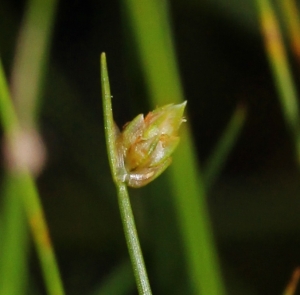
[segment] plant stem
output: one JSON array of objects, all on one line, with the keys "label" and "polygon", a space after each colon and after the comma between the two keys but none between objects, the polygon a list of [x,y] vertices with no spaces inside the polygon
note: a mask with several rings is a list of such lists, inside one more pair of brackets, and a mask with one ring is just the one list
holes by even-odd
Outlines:
[{"label": "plant stem", "polygon": [[0,255],[0,295],[15,294],[23,294],[27,281],[28,247],[28,236],[26,224],[24,223],[25,215],[22,204],[20,201],[20,188],[12,175],[6,175],[4,178],[4,188],[1,192],[3,199],[3,206],[1,212],[2,216],[0,244],[1,248]]},{"label": "plant stem", "polygon": [[108,73],[105,53],[101,53],[101,78],[102,92],[103,102],[104,122],[106,141],[108,156],[110,167],[112,174],[114,182],[116,183],[118,182],[117,175],[117,153],[115,144],[115,140],[114,123],[112,110],[111,97],[110,87]]},{"label": "plant stem", "polygon": [[[47,225],[45,219],[44,213],[39,199],[38,192],[33,179],[27,169],[22,169],[21,171],[13,172],[15,182],[20,191],[20,201],[22,202],[26,212],[28,221],[38,253],[44,276],[47,290],[49,295],[63,295],[64,293],[62,283],[59,272]],[[15,132],[21,128],[12,103],[5,78],[1,60],[0,63],[0,114],[5,135],[8,140],[13,140],[14,131]]]},{"label": "plant stem", "polygon": [[228,156],[234,145],[237,140],[241,130],[244,125],[246,116],[246,108],[242,105],[238,105],[233,115],[217,144],[213,150],[211,154],[206,163],[203,174],[206,189],[210,189],[215,182],[217,178],[221,172],[226,160],[227,160]]},{"label": "plant stem", "polygon": [[41,103],[41,91],[45,76],[49,55],[51,37],[54,24],[56,10],[58,2],[57,0],[50,0],[44,1],[28,0],[26,10],[21,26],[16,46],[16,51],[11,76],[11,91],[19,121],[21,126],[35,126]]},{"label": "plant stem", "polygon": [[292,49],[297,59],[299,65],[300,59],[300,36],[299,32],[300,26],[300,16],[297,4],[295,0],[282,0],[280,2],[282,9],[282,13],[283,13],[287,29],[287,32],[289,36],[291,49]]},{"label": "plant stem", "polygon": [[278,22],[271,1],[267,0],[256,0],[261,24],[261,29],[264,40],[266,53],[268,58],[279,97],[284,117],[292,138],[294,142],[297,164],[300,165],[300,124],[299,107],[296,88],[292,76],[288,60],[286,51]]},{"label": "plant stem", "polygon": [[[170,187],[173,193],[185,253],[188,276],[192,286],[193,294],[205,294],[222,295],[226,293],[221,274],[219,261],[206,201],[206,194],[197,162],[195,147],[192,140],[192,135],[187,123],[182,126],[180,139],[183,144],[179,145],[175,153],[181,156],[174,156],[172,164],[168,171],[171,183]],[[128,16],[128,20],[135,40],[145,76],[145,81],[148,87],[151,102],[153,107],[170,103],[170,99],[176,103],[181,103],[185,100],[181,84],[172,37],[167,1],[153,0],[144,0],[142,5],[140,0],[123,0]]]},{"label": "plant stem", "polygon": [[152,294],[148,280],[147,274],[142,253],[140,245],[132,211],[129,197],[126,185],[123,183],[119,183],[117,187],[118,191],[118,198],[120,210],[124,228],[125,235],[134,272],[137,284],[138,289],[140,294]]},{"label": "plant stem", "polygon": [[30,227],[33,234],[34,240],[37,248],[38,254],[43,271],[48,294],[57,295],[63,295],[64,293],[62,282],[60,276],[58,266],[55,257],[54,251],[50,237],[44,213],[42,207],[35,184],[32,177],[28,172],[24,171],[19,176],[17,180],[20,186],[23,191],[22,197]]},{"label": "plant stem", "polygon": [[117,189],[118,195],[119,206],[126,240],[137,285],[138,291],[140,295],[152,295],[148,278],[140,245],[132,211],[126,184],[120,181],[117,176],[117,153],[115,143],[115,134],[111,100],[110,88],[105,53],[101,53],[101,80],[103,101],[104,121],[106,140],[107,149],[111,171]]}]

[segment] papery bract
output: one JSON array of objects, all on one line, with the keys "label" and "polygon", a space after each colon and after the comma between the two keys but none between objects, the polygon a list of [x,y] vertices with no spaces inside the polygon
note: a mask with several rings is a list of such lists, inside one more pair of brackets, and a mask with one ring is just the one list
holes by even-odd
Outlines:
[{"label": "papery bract", "polygon": [[149,113],[145,117],[141,114],[136,117],[130,122],[125,125],[122,133],[116,134],[116,143],[118,154],[119,177],[121,181],[125,181],[130,187],[140,187],[146,185],[160,175],[171,163],[171,155],[179,143],[178,130],[182,122],[184,122],[183,115],[184,109],[186,105],[186,101],[180,104],[170,104],[159,108]]}]

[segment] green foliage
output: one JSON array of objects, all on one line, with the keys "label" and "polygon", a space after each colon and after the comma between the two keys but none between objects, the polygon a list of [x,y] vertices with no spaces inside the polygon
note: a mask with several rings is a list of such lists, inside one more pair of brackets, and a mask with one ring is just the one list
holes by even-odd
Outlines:
[{"label": "green foliage", "polygon": [[[41,246],[43,240],[28,220],[44,206],[46,218],[41,219],[42,232],[50,228],[67,292],[72,295],[91,294],[135,294],[134,275],[128,256],[117,202],[126,206],[131,204],[153,294],[226,294],[269,295],[283,291],[299,258],[299,216],[298,212],[299,188],[299,117],[297,89],[297,52],[299,14],[297,3],[292,0],[278,1],[244,1],[242,7],[239,0],[173,1],[145,1],[125,0],[120,3],[95,1],[81,2],[60,1],[59,10],[55,10],[58,1],[31,0],[23,7],[15,1],[1,1],[0,6],[0,28],[1,57],[6,71],[1,70],[0,89],[0,114],[3,133],[2,145],[13,142],[17,133],[29,127],[43,134],[48,151],[48,162],[36,185],[31,173],[16,174],[3,155],[0,207],[0,295],[40,294],[44,284],[49,293],[63,292],[52,250]],[[172,166],[152,183],[140,189],[128,189],[132,199],[116,198],[106,155],[99,91],[99,66],[97,62],[100,51],[108,52],[115,118],[119,126],[138,114],[172,103],[187,101],[186,122],[180,130],[180,144],[174,153]],[[293,277],[284,294],[294,294],[297,280]],[[263,39],[270,69],[266,65],[262,51]],[[266,28],[265,18],[271,16],[273,27]],[[41,273],[45,280],[41,283],[36,272]],[[31,235],[36,247],[31,251]],[[281,29],[281,23],[286,24],[286,31]],[[128,241],[132,235],[126,233]],[[263,31],[258,30],[260,23]]]}]

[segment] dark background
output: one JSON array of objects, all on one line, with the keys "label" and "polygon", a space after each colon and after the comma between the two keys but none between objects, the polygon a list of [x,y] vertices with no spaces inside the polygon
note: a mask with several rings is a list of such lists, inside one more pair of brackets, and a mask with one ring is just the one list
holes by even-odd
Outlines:
[{"label": "dark background", "polygon": [[[187,117],[192,127],[200,168],[205,161],[220,137],[237,104],[241,103],[247,107],[247,121],[219,179],[208,194],[208,201],[224,275],[229,294],[281,294],[294,268],[299,265],[300,229],[299,225],[300,193],[299,178],[292,143],[286,128],[263,46],[254,1],[227,1],[223,0],[189,1],[174,0],[169,3],[172,26],[181,77],[188,104]],[[68,294],[88,294],[104,282],[110,273],[123,261],[127,260],[128,256],[120,220],[115,192],[109,170],[105,151],[99,71],[99,53],[106,51],[116,120],[120,127],[138,113],[148,111],[147,90],[122,1],[79,0],[59,2],[50,50],[50,56],[40,117],[40,129],[47,147],[48,155],[46,168],[38,179],[38,183],[59,262]],[[177,230],[169,226],[175,218],[171,203],[162,207],[159,193],[152,199],[142,196],[149,191],[145,188],[140,190],[131,190],[133,205],[149,272],[155,294],[174,294],[171,286],[175,281],[184,290],[186,277],[182,268],[181,246]],[[0,2],[1,17],[0,42],[1,56],[9,77],[16,41],[26,2],[11,0]],[[174,263],[173,273],[160,274],[159,261],[164,242]],[[33,285],[42,292],[43,287],[39,273],[39,268],[33,249],[32,254]],[[289,51],[296,86],[299,84],[299,68]],[[161,226],[167,231],[164,239]],[[160,221],[166,219],[163,227]]]}]

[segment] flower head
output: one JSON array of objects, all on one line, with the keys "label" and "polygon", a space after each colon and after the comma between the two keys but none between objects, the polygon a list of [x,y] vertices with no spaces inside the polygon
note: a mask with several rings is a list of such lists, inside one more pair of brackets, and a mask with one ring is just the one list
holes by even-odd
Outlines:
[{"label": "flower head", "polygon": [[171,104],[158,108],[151,112],[145,117],[141,114],[136,117],[130,122],[125,125],[122,133],[118,134],[116,142],[119,160],[119,176],[122,181],[126,181],[130,187],[140,187],[146,185],[161,174],[171,163],[171,155],[179,143],[178,130],[182,122],[184,122],[183,115],[184,109],[186,105],[186,101],[180,104]]}]

